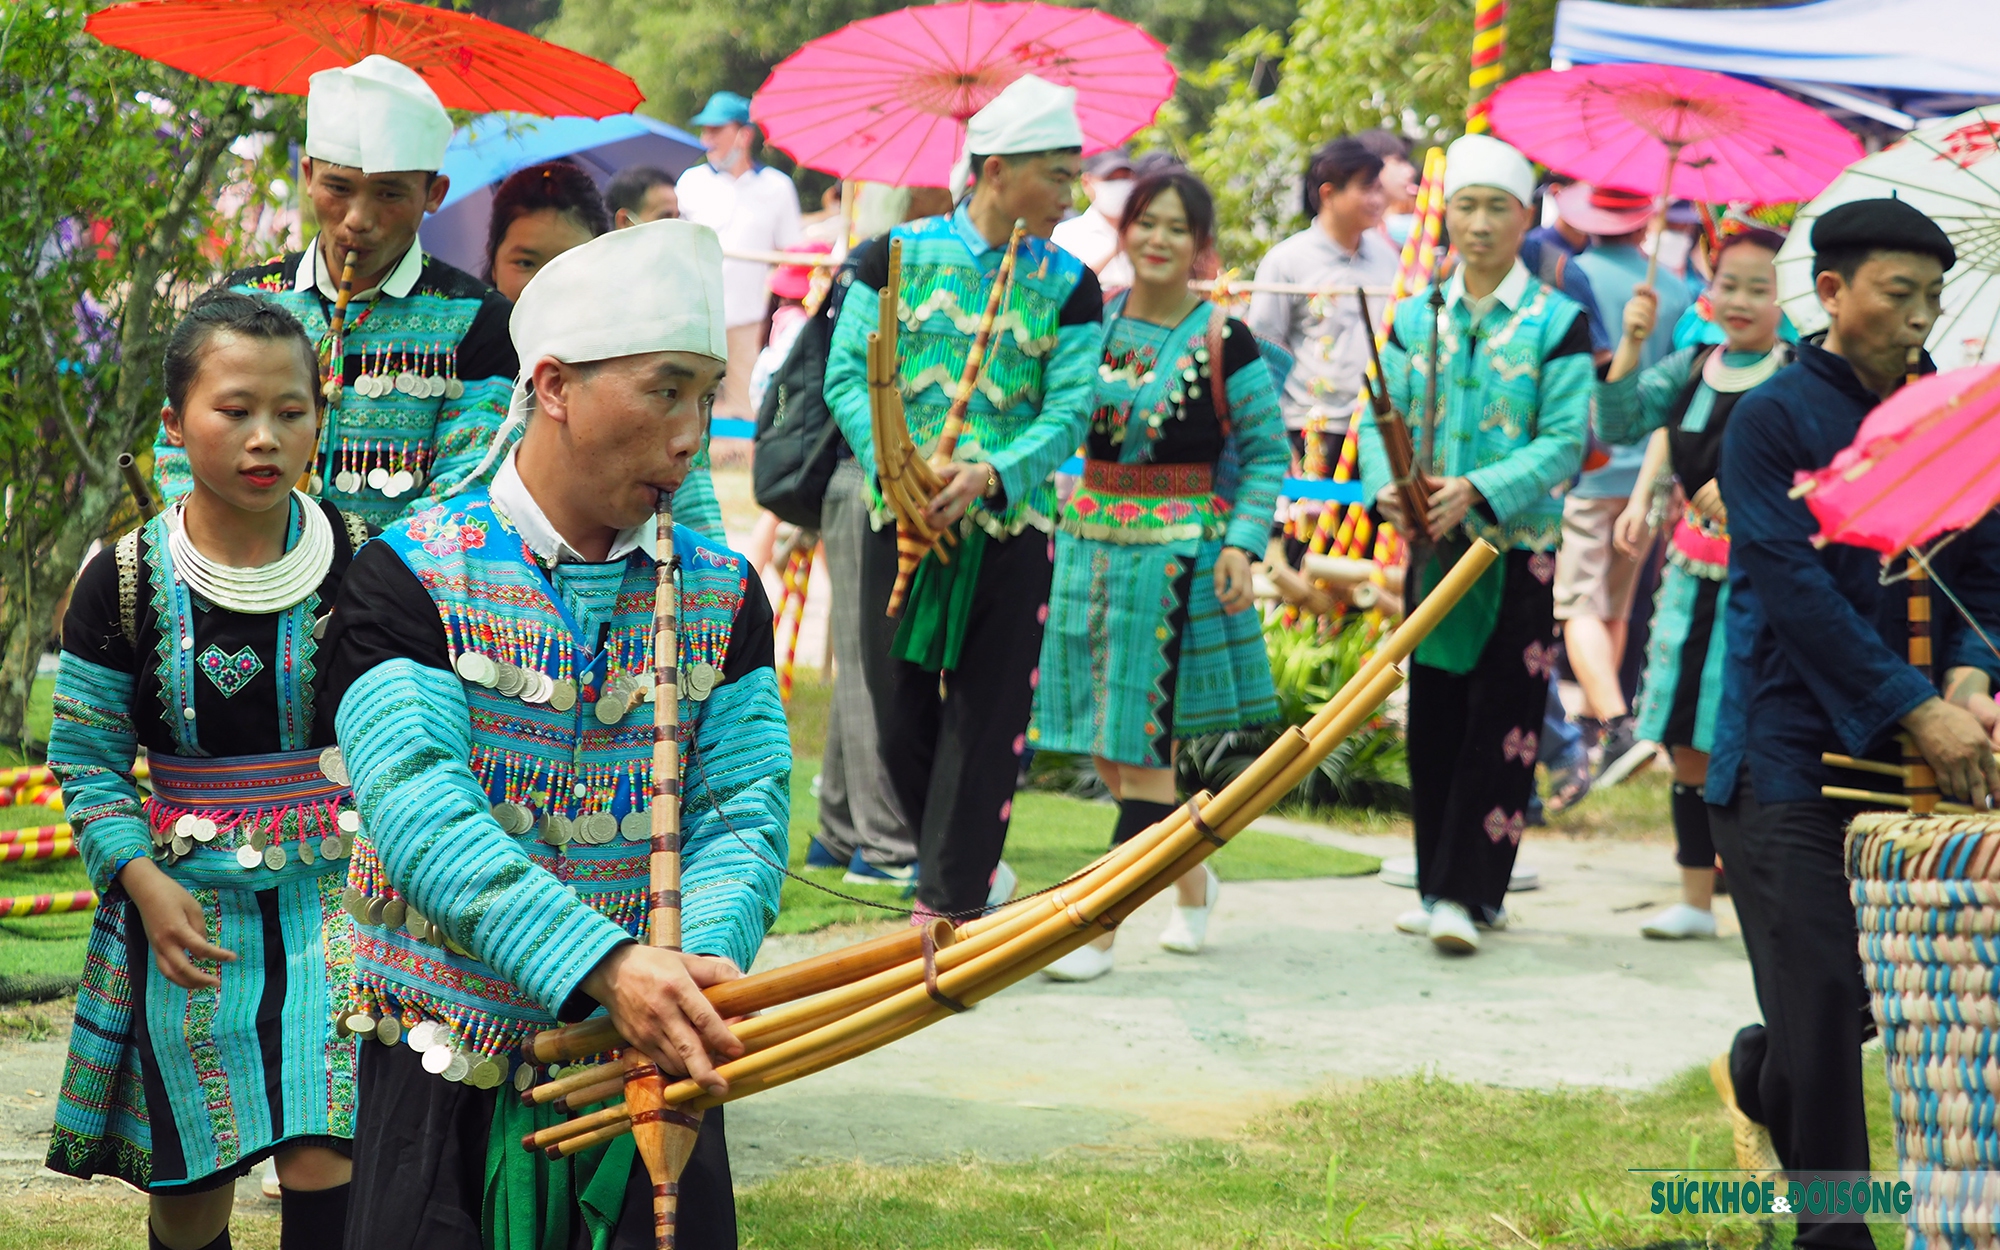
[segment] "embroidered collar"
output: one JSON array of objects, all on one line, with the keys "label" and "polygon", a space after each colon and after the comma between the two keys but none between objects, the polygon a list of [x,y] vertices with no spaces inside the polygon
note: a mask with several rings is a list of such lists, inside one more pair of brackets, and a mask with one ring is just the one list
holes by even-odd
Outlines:
[{"label": "embroidered collar", "polygon": [[517,448],[508,452],[489,489],[490,500],[513,524],[535,557],[545,565],[552,566],[561,563],[608,563],[621,561],[634,551],[645,548],[644,538],[654,529],[650,521],[619,532],[614,539],[605,561],[589,561],[572,547],[556,530],[521,479],[516,466]]},{"label": "embroidered collar", "polygon": [[[425,263],[425,256],[420,241],[413,241],[408,251],[378,287],[352,293],[351,300],[371,299],[383,293],[399,299],[407,297],[418,281]],[[338,300],[338,275],[328,273],[316,237],[308,246],[306,255],[299,265],[294,289],[302,293],[315,288],[328,300]]]}]

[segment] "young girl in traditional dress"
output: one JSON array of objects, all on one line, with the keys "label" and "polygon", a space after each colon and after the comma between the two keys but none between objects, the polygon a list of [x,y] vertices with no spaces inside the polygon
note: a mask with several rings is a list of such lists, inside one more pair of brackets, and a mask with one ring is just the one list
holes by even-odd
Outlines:
[{"label": "young girl in traditional dress", "polygon": [[[166,439],[187,451],[192,492],[88,563],[65,620],[49,753],[92,882],[101,893],[48,1165],[73,1176],[107,1173],[150,1191],[150,1246],[172,1250],[226,1249],[235,1180],[275,1155],[286,1250],[341,1246],[346,1219],[355,1045],[337,1025],[336,1002],[351,965],[348,918],[340,907],[348,842],[358,825],[337,758],[313,732],[315,652],[327,611],[366,527],[294,489],[314,454],[321,392],[314,348],[291,314],[249,295],[218,290],[198,300],[172,335],[165,357]],[[132,777],[136,747],[149,752],[152,796],[142,799]]]},{"label": "young girl in traditional dress", "polygon": [[[1713,938],[1717,930],[1711,910],[1716,860],[1702,788],[1722,689],[1729,540],[1716,474],[1729,415],[1739,397],[1771,376],[1790,358],[1781,338],[1774,257],[1784,241],[1772,232],[1752,229],[1727,239],[1719,253],[1709,299],[1726,342],[1683,348],[1641,372],[1638,349],[1653,329],[1658,304],[1649,288],[1637,287],[1623,314],[1623,339],[1598,393],[1597,428],[1607,441],[1631,443],[1660,430],[1666,449],[1650,451],[1641,483],[1653,481],[1664,461],[1688,499],[1669,542],[1651,625],[1647,665],[1638,702],[1636,736],[1670,747],[1675,771],[1671,804],[1684,897],[1643,924],[1645,936],[1665,939]],[[1645,526],[1653,492],[1640,489],[1618,524],[1619,540],[1631,544]]]},{"label": "young girl in traditional dress", "polygon": [[[1064,507],[1055,541],[1055,571],[1029,743],[1040,750],[1089,755],[1121,809],[1112,842],[1120,843],[1170,814],[1176,799],[1173,759],[1176,739],[1274,720],[1279,714],[1258,613],[1252,611],[1250,563],[1262,557],[1289,454],[1274,378],[1251,331],[1188,289],[1193,267],[1212,243],[1213,202],[1199,178],[1177,169],[1148,176],[1134,184],[1121,219],[1121,240],[1136,274],[1131,290],[1111,301],[1082,483]],[[1205,864],[1179,880],[1176,912],[1160,943],[1171,952],[1198,953],[1220,884]],[[1054,980],[1089,980],[1111,971],[1111,934],[1048,967]]]}]

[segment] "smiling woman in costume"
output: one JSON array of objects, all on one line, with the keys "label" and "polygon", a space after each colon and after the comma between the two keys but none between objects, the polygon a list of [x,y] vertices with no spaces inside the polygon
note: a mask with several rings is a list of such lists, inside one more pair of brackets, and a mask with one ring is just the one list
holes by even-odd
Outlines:
[{"label": "smiling woman in costume", "polygon": [[[1214,213],[1209,192],[1193,174],[1178,170],[1145,176],[1132,187],[1120,224],[1122,247],[1135,272],[1131,290],[1112,299],[1087,441],[1084,480],[1062,510],[1056,540],[1054,583],[1029,742],[1038,749],[1090,755],[1121,810],[1111,841],[1121,843],[1169,814],[1176,800],[1173,758],[1176,739],[1277,719],[1278,711],[1259,615],[1252,608],[1250,563],[1262,555],[1289,455],[1274,379],[1249,328],[1187,289],[1193,267],[1211,246]],[[1183,953],[1199,952],[1220,884],[1205,864],[1179,882],[1179,906],[1161,945]],[[1111,970],[1109,934],[1044,969],[1055,980],[1089,980]]]},{"label": "smiling woman in costume", "polygon": [[[47,1165],[72,1176],[108,1173],[149,1190],[152,1247],[226,1249],[234,1181],[264,1157],[277,1156],[285,1247],[340,1247],[347,1203],[354,1086],[353,1048],[334,1024],[352,954],[339,900],[353,815],[347,791],[318,767],[331,733],[314,730],[318,631],[366,528],[355,518],[291,490],[312,455],[320,398],[309,340],[291,315],[246,295],[215,291],[195,302],[166,349],[165,438],[184,451],[193,486],[183,498],[86,566],[65,619],[49,752],[88,872],[104,898],[97,912]],[[149,751],[152,798],[141,800],[131,774],[137,746]]]}]

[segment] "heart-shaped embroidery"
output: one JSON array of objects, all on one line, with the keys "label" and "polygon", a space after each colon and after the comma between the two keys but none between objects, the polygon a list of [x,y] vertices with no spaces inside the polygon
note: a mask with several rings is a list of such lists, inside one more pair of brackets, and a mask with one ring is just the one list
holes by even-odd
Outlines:
[{"label": "heart-shaped embroidery", "polygon": [[233,654],[223,652],[218,645],[212,644],[197,657],[199,665],[226,698],[234,695],[246,686],[265,666],[252,647],[246,646]]}]

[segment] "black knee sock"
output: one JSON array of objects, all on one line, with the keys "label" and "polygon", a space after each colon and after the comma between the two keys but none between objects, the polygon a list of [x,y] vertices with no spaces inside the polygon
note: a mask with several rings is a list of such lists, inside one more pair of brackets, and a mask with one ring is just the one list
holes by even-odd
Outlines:
[{"label": "black knee sock", "polygon": [[1713,868],[1717,859],[1709,825],[1708,806],[1699,787],[1676,782],[1672,785],[1671,814],[1677,842],[1676,862],[1683,868]]},{"label": "black knee sock", "polygon": [[[226,1225],[223,1230],[209,1243],[202,1250],[231,1250],[231,1241],[229,1229]],[[170,1250],[153,1230],[149,1220],[147,1229],[149,1250]]]},{"label": "black knee sock", "polygon": [[1117,846],[1171,814],[1176,805],[1134,799],[1123,801],[1120,805],[1120,814],[1112,836],[1112,845]]},{"label": "black knee sock", "polygon": [[344,1243],[351,1184],[342,1184],[321,1190],[300,1190],[285,1188],[281,1190],[281,1223],[280,1250],[340,1250]]}]

